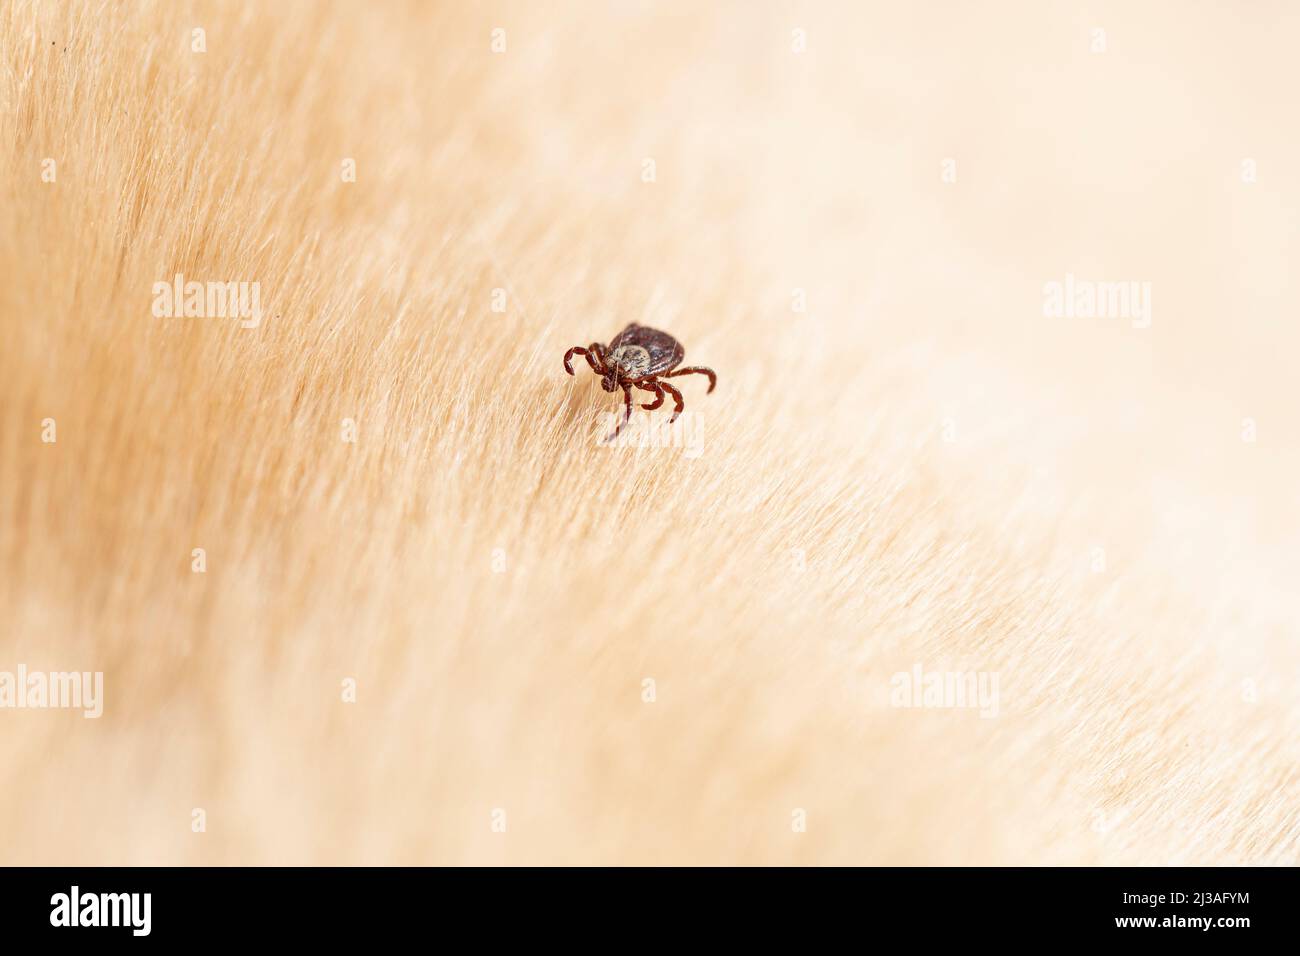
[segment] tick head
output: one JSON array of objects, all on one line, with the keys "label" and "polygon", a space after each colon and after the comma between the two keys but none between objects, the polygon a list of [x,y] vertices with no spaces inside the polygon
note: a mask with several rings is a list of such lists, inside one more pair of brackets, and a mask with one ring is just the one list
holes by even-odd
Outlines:
[{"label": "tick head", "polygon": [[602,388],[607,392],[614,392],[617,386],[616,372],[613,368],[606,372],[602,380]]}]

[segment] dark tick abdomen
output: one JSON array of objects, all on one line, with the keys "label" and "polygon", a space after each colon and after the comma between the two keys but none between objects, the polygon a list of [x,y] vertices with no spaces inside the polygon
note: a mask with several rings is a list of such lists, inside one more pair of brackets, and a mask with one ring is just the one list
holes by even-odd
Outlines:
[{"label": "dark tick abdomen", "polygon": [[633,323],[629,325],[610,342],[607,355],[631,377],[661,374],[680,364],[684,357],[684,348],[674,337],[662,331]]}]

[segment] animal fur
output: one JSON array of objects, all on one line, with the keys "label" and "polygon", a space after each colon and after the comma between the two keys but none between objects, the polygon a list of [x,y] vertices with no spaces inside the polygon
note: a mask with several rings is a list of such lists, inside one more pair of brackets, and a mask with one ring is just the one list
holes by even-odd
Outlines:
[{"label": "animal fur", "polygon": [[[103,672],[105,711],[0,710],[0,863],[515,863],[1076,864],[1295,863],[1300,846],[1295,362],[1300,151],[1291,116],[1300,23],[1289,5],[1189,10],[1185,4],[809,4],[5,3],[0,8],[0,669]],[[585,369],[570,379],[559,364],[566,347],[609,338],[631,320],[671,331],[720,381],[682,381],[698,447],[599,446],[616,404]],[[1067,277],[1150,283],[1151,327],[1120,318],[1047,317],[1043,288]],[[153,315],[154,283],[258,282],[263,320]],[[898,706],[896,674],[996,674],[998,710]]]}]

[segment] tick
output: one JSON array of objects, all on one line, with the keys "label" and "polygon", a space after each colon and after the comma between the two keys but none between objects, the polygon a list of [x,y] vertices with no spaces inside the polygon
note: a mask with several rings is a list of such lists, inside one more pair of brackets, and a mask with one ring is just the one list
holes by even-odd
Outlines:
[{"label": "tick", "polygon": [[575,375],[571,362],[573,355],[583,355],[595,373],[602,377],[602,387],[607,393],[621,387],[624,394],[625,414],[615,429],[604,441],[612,441],[630,419],[632,407],[632,389],[637,388],[655,394],[654,401],[639,405],[645,410],[655,410],[663,404],[666,392],[675,400],[675,409],[669,421],[671,425],[685,408],[682,393],[663,379],[690,374],[703,374],[709,378],[709,394],[715,389],[717,376],[712,369],[700,366],[677,368],[684,358],[684,347],[672,336],[659,330],[631,323],[607,345],[597,342],[584,348],[576,346],[568,350],[564,357],[564,369],[571,375]]}]

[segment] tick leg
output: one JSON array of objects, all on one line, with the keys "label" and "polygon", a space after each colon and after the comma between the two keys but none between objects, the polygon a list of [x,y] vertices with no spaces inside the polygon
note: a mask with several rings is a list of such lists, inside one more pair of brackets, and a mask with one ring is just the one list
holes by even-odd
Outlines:
[{"label": "tick leg", "polygon": [[710,384],[706,394],[712,392],[716,385],[717,375],[712,369],[705,367],[697,367],[693,366],[679,369],[666,373],[660,376],[662,378],[672,377],[687,374],[697,373],[706,375],[709,379]]},{"label": "tick leg", "polygon": [[664,401],[664,392],[662,386],[655,382],[645,382],[643,383],[637,383],[636,387],[653,393],[657,396],[653,402],[649,403],[642,403],[639,407],[648,410],[652,410],[656,409],[662,405]]},{"label": "tick leg", "polygon": [[565,370],[571,375],[575,374],[571,365],[571,359],[575,354],[585,356],[588,363],[595,373],[603,375],[605,371],[604,360],[605,346],[600,343],[593,343],[587,347],[572,347],[566,353],[564,359]]},{"label": "tick leg", "polygon": [[628,384],[622,384],[622,388],[625,396],[625,413],[622,420],[611,434],[604,439],[605,442],[610,442],[618,435],[630,419],[632,405],[631,386]]},{"label": "tick leg", "polygon": [[566,372],[572,376],[575,375],[574,371],[571,365],[571,359],[576,354],[586,356],[589,363],[592,363],[592,357],[587,349],[580,347],[573,347],[566,352],[563,362]]},{"label": "tick leg", "polygon": [[669,426],[673,423],[684,409],[684,402],[682,394],[673,386],[660,380],[657,384],[674,398],[676,407],[669,421]]}]

